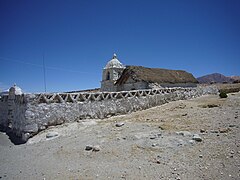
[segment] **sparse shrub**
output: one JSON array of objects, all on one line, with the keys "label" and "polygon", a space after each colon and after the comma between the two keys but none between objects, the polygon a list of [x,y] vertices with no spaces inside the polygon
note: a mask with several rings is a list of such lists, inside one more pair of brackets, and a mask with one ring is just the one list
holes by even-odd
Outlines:
[{"label": "sparse shrub", "polygon": [[227,93],[223,92],[220,92],[219,97],[222,98],[227,98],[228,96],[227,97]]}]

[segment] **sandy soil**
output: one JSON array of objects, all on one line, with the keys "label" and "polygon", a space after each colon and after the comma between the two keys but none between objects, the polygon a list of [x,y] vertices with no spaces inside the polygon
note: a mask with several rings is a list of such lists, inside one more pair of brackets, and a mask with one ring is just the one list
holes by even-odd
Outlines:
[{"label": "sandy soil", "polygon": [[[101,120],[89,120],[53,127],[40,133],[36,136],[29,140],[27,144],[19,145],[12,144],[4,133],[0,133],[0,175],[1,179],[138,179],[187,179],[191,180],[204,179],[240,179],[240,93],[232,93],[225,99],[221,99],[217,96],[205,96],[192,100],[172,102],[167,104],[146,110],[137,112],[122,116],[113,117]],[[51,138],[45,138],[49,132],[58,132],[59,136]],[[201,143],[192,139],[193,134],[198,134],[202,139]],[[96,147],[93,151],[85,149],[87,145]],[[116,127],[116,123],[125,123],[120,127]]]}]

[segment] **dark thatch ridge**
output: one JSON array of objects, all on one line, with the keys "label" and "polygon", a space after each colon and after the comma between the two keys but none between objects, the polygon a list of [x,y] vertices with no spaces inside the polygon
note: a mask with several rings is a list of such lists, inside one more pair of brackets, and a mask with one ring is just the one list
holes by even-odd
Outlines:
[{"label": "dark thatch ridge", "polygon": [[157,68],[148,68],[140,66],[127,66],[124,70],[121,76],[117,81],[116,84],[119,85],[124,84],[128,79],[130,77],[134,80],[140,82],[138,81],[142,81],[150,83],[157,83],[159,84],[168,83],[172,84],[177,83],[198,83],[198,82],[194,77],[192,74],[182,70],[172,70]]}]

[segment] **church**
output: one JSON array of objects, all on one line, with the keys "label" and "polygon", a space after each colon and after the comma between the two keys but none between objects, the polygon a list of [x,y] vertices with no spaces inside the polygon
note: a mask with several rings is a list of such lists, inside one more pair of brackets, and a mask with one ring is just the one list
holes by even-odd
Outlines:
[{"label": "church", "polygon": [[170,87],[196,87],[198,82],[191,73],[181,70],[173,70],[158,68],[150,68],[139,66],[124,66],[118,59],[115,53],[112,58],[103,69],[101,85],[101,91],[104,92],[128,91],[133,90],[146,89],[150,89]]}]

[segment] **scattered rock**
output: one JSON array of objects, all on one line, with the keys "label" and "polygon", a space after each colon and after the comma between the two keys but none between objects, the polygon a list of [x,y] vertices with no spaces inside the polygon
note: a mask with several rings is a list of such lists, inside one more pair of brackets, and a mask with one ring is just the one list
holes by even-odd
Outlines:
[{"label": "scattered rock", "polygon": [[202,158],[203,156],[204,155],[199,155],[199,158]]},{"label": "scattered rock", "polygon": [[154,143],[153,142],[152,147],[155,147],[159,144]]},{"label": "scattered rock", "polygon": [[181,115],[183,116],[187,116],[187,113],[183,114]]},{"label": "scattered rock", "polygon": [[91,145],[86,145],[85,150],[88,151],[93,150],[93,146]]},{"label": "scattered rock", "polygon": [[219,107],[219,105],[215,104],[208,104],[207,107],[210,108]]},{"label": "scattered rock", "polygon": [[160,126],[158,126],[159,129],[164,130],[164,127]]},{"label": "scattered rock", "polygon": [[158,137],[156,135],[152,135],[148,138],[152,139],[156,139]]},{"label": "scattered rock", "polygon": [[216,130],[210,130],[211,133],[218,133],[220,131]]},{"label": "scattered rock", "polygon": [[118,122],[120,123],[116,123],[116,127],[120,127],[124,125],[124,122]]},{"label": "scattered rock", "polygon": [[49,132],[46,134],[46,138],[50,138],[57,137],[59,135],[58,132]]},{"label": "scattered rock", "polygon": [[101,150],[100,146],[98,145],[96,145],[92,147],[92,151],[97,152]]},{"label": "scattered rock", "polygon": [[160,160],[156,160],[156,163],[159,164],[161,163]]},{"label": "scattered rock", "polygon": [[189,140],[190,145],[191,144],[195,144],[195,141],[193,140]]},{"label": "scattered rock", "polygon": [[182,104],[180,104],[175,108],[183,109],[187,106],[186,105],[181,103]]},{"label": "scattered rock", "polygon": [[185,142],[181,139],[178,139],[177,142],[177,146],[182,146],[184,143]]},{"label": "scattered rock", "polygon": [[192,138],[194,140],[198,142],[201,142],[202,140],[202,139],[198,134],[194,134]]},{"label": "scattered rock", "polygon": [[207,131],[204,129],[200,129],[200,133],[203,133]]},{"label": "scattered rock", "polygon": [[175,133],[178,135],[187,136],[192,136],[192,134],[190,132],[186,131],[180,131]]},{"label": "scattered rock", "polygon": [[228,128],[219,128],[219,132],[221,133],[225,133],[229,132],[230,129]]}]

